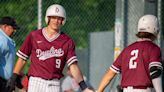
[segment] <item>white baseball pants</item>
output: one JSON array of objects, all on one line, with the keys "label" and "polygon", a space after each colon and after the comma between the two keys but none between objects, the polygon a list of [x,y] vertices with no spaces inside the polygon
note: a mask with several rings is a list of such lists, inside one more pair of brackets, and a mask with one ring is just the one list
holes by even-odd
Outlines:
[{"label": "white baseball pants", "polygon": [[28,92],[60,92],[60,80],[56,79],[51,80],[47,80],[37,77],[30,77],[28,87]]},{"label": "white baseball pants", "polygon": [[123,88],[123,92],[154,92],[156,91],[152,88],[142,89],[133,89],[133,87],[126,87],[128,88]]}]

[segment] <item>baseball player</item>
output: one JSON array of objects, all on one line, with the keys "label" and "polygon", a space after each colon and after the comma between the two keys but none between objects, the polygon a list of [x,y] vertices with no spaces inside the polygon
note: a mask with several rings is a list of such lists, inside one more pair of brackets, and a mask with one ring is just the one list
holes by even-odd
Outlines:
[{"label": "baseball player", "polygon": [[15,42],[11,37],[16,30],[20,28],[19,27],[16,22],[15,19],[9,16],[5,16],[0,19],[0,41],[1,39],[0,44],[0,92],[6,92],[5,89],[7,81],[12,75],[13,68],[15,63],[15,56],[16,58],[15,52],[16,54],[15,49]]},{"label": "baseball player", "polygon": [[138,32],[136,35],[138,38],[138,40],[127,47],[123,50],[116,60],[111,66],[106,73],[102,79],[99,86],[97,90],[97,92],[103,92],[103,91],[108,84],[109,84],[112,79],[117,73],[121,73],[121,87],[123,88],[123,92],[162,92],[162,83],[161,76],[163,69],[161,62],[162,62],[160,48],[155,44],[153,42],[157,37],[157,35],[159,31],[158,21],[156,17],[153,15],[145,15],[139,19],[138,26]]},{"label": "baseball player", "polygon": [[52,4],[54,5],[49,6],[46,12],[45,20],[47,25],[48,26],[38,30],[36,30],[31,32],[26,38],[20,49],[18,50],[17,54],[19,58],[18,59],[13,72],[13,76],[12,76],[8,86],[10,90],[13,90],[13,87],[15,87],[15,80],[26,63],[28,58],[32,59],[31,60],[31,63],[28,72],[29,79],[28,88],[28,92],[61,92],[60,89],[60,80],[63,76],[62,72],[65,65],[70,68],[70,70],[72,73],[76,81],[84,92],[93,92],[92,90],[88,89],[88,87],[84,81],[82,74],[77,64],[78,60],[75,53],[75,45],[73,40],[59,29],[65,24],[66,20],[66,14],[65,10],[62,6],[57,4]]}]

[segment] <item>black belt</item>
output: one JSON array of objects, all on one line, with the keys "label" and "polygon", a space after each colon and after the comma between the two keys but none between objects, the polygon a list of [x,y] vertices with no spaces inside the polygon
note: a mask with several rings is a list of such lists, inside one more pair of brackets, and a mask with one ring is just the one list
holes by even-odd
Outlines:
[{"label": "black belt", "polygon": [[[38,77],[39,78],[46,80],[51,80],[49,81],[56,79],[56,80],[60,80],[60,78],[48,78]],[[38,76],[28,76],[29,78],[32,77],[36,77]]]},{"label": "black belt", "polygon": [[49,81],[56,79],[56,80],[60,80],[60,78],[50,78],[52,79],[41,78],[45,80],[51,80]]}]

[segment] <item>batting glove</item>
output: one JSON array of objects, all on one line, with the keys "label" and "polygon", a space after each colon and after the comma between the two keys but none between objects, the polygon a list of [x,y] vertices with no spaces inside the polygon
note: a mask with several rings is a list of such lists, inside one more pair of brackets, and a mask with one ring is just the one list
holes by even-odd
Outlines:
[{"label": "batting glove", "polygon": [[21,85],[21,80],[22,76],[15,73],[14,73],[11,78],[7,81],[6,88],[6,90],[9,90],[6,92],[13,92],[11,91],[15,90],[15,86],[16,86],[21,89],[23,88],[22,83]]}]

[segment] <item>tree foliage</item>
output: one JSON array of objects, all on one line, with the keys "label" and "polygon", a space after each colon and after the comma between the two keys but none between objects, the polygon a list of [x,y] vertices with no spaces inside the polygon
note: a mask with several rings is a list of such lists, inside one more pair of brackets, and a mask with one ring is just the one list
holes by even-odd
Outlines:
[{"label": "tree foliage", "polygon": [[[78,48],[84,48],[88,47],[88,33],[90,32],[105,31],[112,30],[114,26],[115,10],[115,0],[42,0],[42,21],[43,27],[46,26],[44,20],[46,10],[49,5],[56,3],[63,5],[65,7],[67,14],[67,21],[65,25],[63,26],[62,31],[63,31],[69,34],[75,41]],[[0,0],[0,7],[1,5],[0,12],[1,12],[0,17],[8,15],[8,16],[12,16],[16,18],[18,22],[18,23],[21,27],[22,28],[15,33],[14,39],[16,40],[18,48],[21,44],[22,44],[27,34],[31,31],[37,29],[37,25],[38,19],[37,15],[38,11],[38,4],[37,0]]]}]

